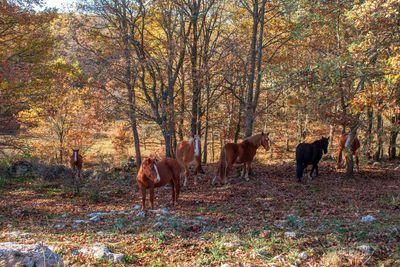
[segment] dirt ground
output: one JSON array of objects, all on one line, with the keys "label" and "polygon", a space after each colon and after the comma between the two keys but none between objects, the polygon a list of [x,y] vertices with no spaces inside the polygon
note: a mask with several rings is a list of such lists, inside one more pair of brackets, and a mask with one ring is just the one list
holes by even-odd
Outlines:
[{"label": "dirt ground", "polygon": [[[4,187],[0,196],[0,212],[1,242],[10,241],[22,243],[33,243],[42,242],[62,254],[66,266],[113,266],[110,262],[80,255],[76,256],[73,251],[83,246],[99,242],[107,245],[111,251],[125,254],[123,262],[114,265],[137,266],[220,266],[224,264],[231,266],[400,266],[400,170],[395,170],[399,162],[385,163],[379,166],[363,165],[355,179],[346,179],[343,172],[335,171],[333,162],[325,161],[320,164],[320,176],[300,185],[294,178],[294,163],[254,164],[254,173],[249,182],[239,179],[237,169],[231,172],[229,185],[221,187],[210,186],[210,181],[215,171],[215,165],[205,166],[206,173],[196,187],[190,178],[188,188],[182,189],[179,204],[172,207],[170,187],[156,189],[156,209],[163,208],[168,210],[147,211],[144,217],[133,206],[141,203],[139,193],[133,183],[134,175],[129,178],[121,178],[116,174],[99,183],[87,180],[81,196],[74,196],[70,190],[62,186],[62,181],[49,182],[27,179],[17,181]],[[102,216],[98,222],[75,223],[77,219],[88,219],[88,213],[101,211],[127,211]],[[376,219],[368,223],[360,220],[368,214]],[[100,194],[95,193],[97,187]]]}]

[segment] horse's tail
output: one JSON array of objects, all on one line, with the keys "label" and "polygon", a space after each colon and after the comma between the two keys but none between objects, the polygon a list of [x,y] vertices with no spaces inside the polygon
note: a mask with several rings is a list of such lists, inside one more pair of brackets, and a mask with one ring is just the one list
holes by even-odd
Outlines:
[{"label": "horse's tail", "polygon": [[218,168],[214,178],[212,179],[211,184],[214,185],[218,177],[220,182],[222,182],[223,177],[224,173],[226,173],[226,153],[225,145],[221,150],[220,159],[218,164]]}]

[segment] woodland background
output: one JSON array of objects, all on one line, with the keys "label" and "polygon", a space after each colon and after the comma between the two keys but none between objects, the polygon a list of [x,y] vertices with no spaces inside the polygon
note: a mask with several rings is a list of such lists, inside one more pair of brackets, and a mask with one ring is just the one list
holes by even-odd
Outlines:
[{"label": "woodland background", "polygon": [[316,127],[325,135],[331,136],[335,145],[335,134],[357,128],[362,144],[362,153],[377,160],[387,157],[394,160],[399,154],[397,139],[400,121],[399,58],[399,3],[395,1],[227,1],[220,0],[174,1],[96,1],[81,1],[70,13],[60,13],[55,10],[34,11],[35,1],[2,1],[1,10],[0,55],[2,152],[9,148],[16,149],[47,162],[64,164],[72,147],[79,147],[89,161],[92,157],[108,157],[115,161],[126,160],[128,155],[133,155],[139,164],[142,156],[159,149],[168,156],[174,155],[176,142],[198,133],[202,138],[202,162],[218,161],[220,145],[230,141],[234,141],[262,130],[271,132],[275,152],[293,151],[298,142],[319,138],[312,127]]}]

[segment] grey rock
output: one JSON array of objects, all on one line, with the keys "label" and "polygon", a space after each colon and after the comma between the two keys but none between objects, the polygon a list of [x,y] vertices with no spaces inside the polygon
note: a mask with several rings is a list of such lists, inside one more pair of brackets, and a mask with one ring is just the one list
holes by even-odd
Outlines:
[{"label": "grey rock", "polygon": [[142,218],[146,216],[146,215],[145,211],[141,211],[137,213],[136,217]]},{"label": "grey rock", "polygon": [[132,208],[133,210],[137,210],[141,208],[141,205],[137,204],[135,204]]},{"label": "grey rock", "polygon": [[296,233],[294,232],[285,232],[284,235],[286,238],[296,238]]},{"label": "grey rock", "polygon": [[166,208],[159,208],[161,209],[152,210],[152,212],[156,213],[158,215],[169,215],[171,212]]},{"label": "grey rock", "polygon": [[368,216],[364,216],[361,218],[361,222],[365,223],[375,221],[376,219],[375,217],[371,215],[366,215]]},{"label": "grey rock", "polygon": [[74,220],[74,223],[77,224],[83,224],[89,222],[86,220],[76,219],[78,220]]},{"label": "grey rock", "polygon": [[111,213],[109,212],[95,212],[87,214],[88,217],[93,217],[97,216],[101,217],[100,216],[108,215]]},{"label": "grey rock", "polygon": [[367,245],[361,245],[357,247],[358,250],[364,253],[368,254],[372,254],[373,252],[373,248],[371,246]]},{"label": "grey rock", "polygon": [[221,266],[222,267],[230,267],[230,265],[226,263],[222,263]]},{"label": "grey rock", "polygon": [[58,224],[54,225],[54,228],[58,230],[60,230],[64,228],[66,226],[63,224]]},{"label": "grey rock", "polygon": [[101,220],[101,217],[98,215],[92,217],[88,220],[91,222],[97,222]]},{"label": "grey rock", "polygon": [[83,255],[91,257],[95,259],[110,260],[114,262],[115,263],[121,262],[124,256],[124,254],[116,253],[112,253],[104,244],[100,243],[96,243],[89,247],[84,247],[80,249],[79,248],[79,253],[83,254]]},{"label": "grey rock", "polygon": [[36,244],[30,245],[13,243],[9,242],[0,243],[0,266],[10,266],[43,267],[47,266],[49,267],[64,266],[63,258],[58,254],[49,249],[48,247],[40,244]]},{"label": "grey rock", "polygon": [[281,261],[285,261],[286,257],[283,255],[278,255],[273,258],[275,260]]},{"label": "grey rock", "polygon": [[305,252],[301,252],[300,254],[299,252],[298,258],[302,260],[306,260],[308,257],[307,253]]}]

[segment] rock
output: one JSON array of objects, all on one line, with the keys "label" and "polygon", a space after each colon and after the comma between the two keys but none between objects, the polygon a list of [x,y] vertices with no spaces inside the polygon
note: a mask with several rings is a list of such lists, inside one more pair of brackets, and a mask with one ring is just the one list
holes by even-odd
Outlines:
[{"label": "rock", "polygon": [[374,162],[373,162],[372,166],[376,167],[381,165],[381,163],[376,161]]},{"label": "rock", "polygon": [[114,262],[115,263],[121,262],[124,256],[124,254],[116,253],[112,253],[104,244],[100,243],[96,243],[89,247],[84,247],[80,249],[79,248],[79,253],[83,254],[83,255],[91,257],[98,260],[110,260]]},{"label": "rock", "polygon": [[285,232],[284,235],[286,238],[296,238],[296,233],[294,232]]},{"label": "rock", "polygon": [[62,258],[59,254],[55,253],[46,246],[38,244],[29,245],[13,243],[10,242],[0,243],[0,266],[11,266],[42,267],[49,266],[47,267],[65,266]]},{"label": "rock", "polygon": [[367,245],[361,245],[357,247],[358,250],[364,253],[368,254],[372,254],[373,252],[373,248],[371,246]]},{"label": "rock", "polygon": [[286,221],[284,220],[278,220],[274,222],[273,225],[278,228],[282,228],[281,229],[285,228]]},{"label": "rock", "polygon": [[305,252],[301,252],[300,254],[299,252],[298,258],[302,260],[306,260],[308,257],[307,253]]},{"label": "rock", "polygon": [[230,265],[226,263],[222,263],[221,266],[222,267],[230,267]]},{"label": "rock", "polygon": [[87,214],[88,217],[91,217],[100,216],[98,217],[111,214],[113,212],[95,212]]},{"label": "rock", "polygon": [[25,160],[21,160],[12,164],[10,168],[10,172],[15,175],[19,175],[34,171],[33,170],[33,164],[30,162]]},{"label": "rock", "polygon": [[266,249],[262,249],[258,251],[258,255],[263,258],[267,258],[269,255],[268,251]]},{"label": "rock", "polygon": [[75,225],[76,224],[81,224],[89,222],[86,220],[76,219],[78,220],[74,220]]},{"label": "rock", "polygon": [[145,211],[141,210],[143,211],[138,212],[136,216],[136,217],[143,218],[147,215],[146,214]]},{"label": "rock", "polygon": [[137,204],[132,207],[133,210],[137,210],[141,208],[141,205]]},{"label": "rock", "polygon": [[159,208],[161,209],[153,210],[151,211],[155,213],[158,215],[169,215],[171,212],[166,208]]},{"label": "rock", "polygon": [[164,225],[163,224],[162,222],[157,222],[152,226],[155,228],[159,228]]},{"label": "rock", "polygon": [[238,246],[238,243],[236,242],[225,242],[221,245],[225,248],[233,248]]},{"label": "rock", "polygon": [[366,215],[368,216],[364,216],[361,218],[361,222],[364,223],[375,221],[376,219],[375,217],[371,215]]},{"label": "rock", "polygon": [[92,217],[88,220],[91,222],[97,222],[101,220],[101,217],[98,215]]},{"label": "rock", "polygon": [[67,218],[68,216],[68,214],[66,213],[64,214],[63,215],[62,213],[61,218]]},{"label": "rock", "polygon": [[63,224],[56,224],[54,227],[55,229],[60,230],[64,228],[66,226]]},{"label": "rock", "polygon": [[287,258],[283,255],[278,255],[273,258],[275,260],[281,261],[285,261],[285,258]]}]

